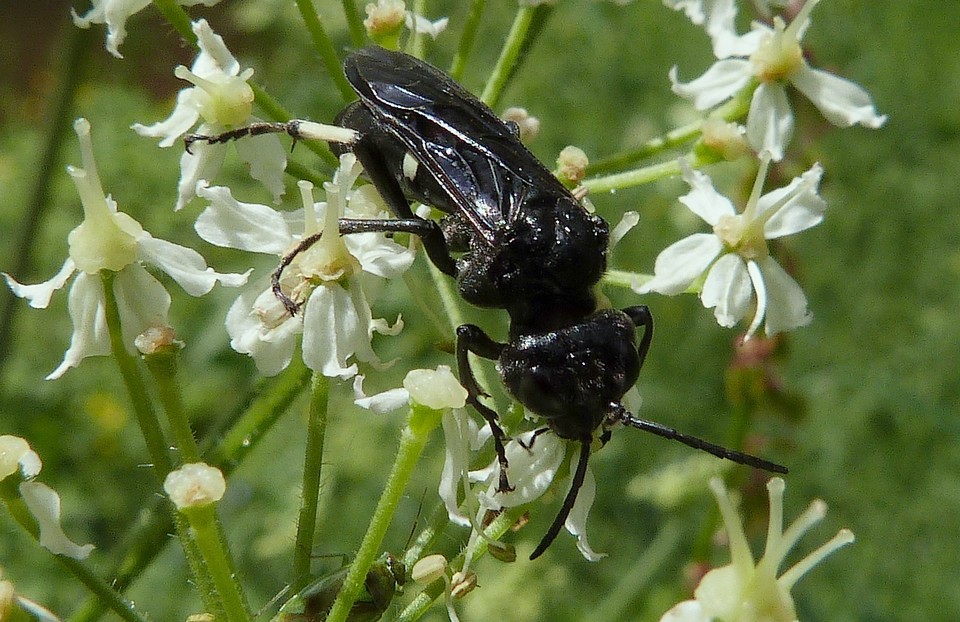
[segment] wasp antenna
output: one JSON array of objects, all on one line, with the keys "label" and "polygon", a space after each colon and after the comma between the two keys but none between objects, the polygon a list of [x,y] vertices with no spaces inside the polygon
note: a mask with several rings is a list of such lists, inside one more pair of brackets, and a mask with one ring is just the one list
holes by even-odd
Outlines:
[{"label": "wasp antenna", "polygon": [[706,452],[718,457],[730,460],[734,462],[770,472],[784,474],[789,471],[786,467],[743,452],[736,451],[678,431],[674,429],[655,422],[636,417],[618,405],[614,413],[617,419],[626,425],[658,435],[665,438],[678,441],[689,446]]},{"label": "wasp antenna", "polygon": [[580,454],[576,470],[569,490],[565,498],[562,506],[552,524],[528,559],[533,560],[543,554],[559,533],[572,509],[584,480],[590,452],[590,442],[582,440]]}]

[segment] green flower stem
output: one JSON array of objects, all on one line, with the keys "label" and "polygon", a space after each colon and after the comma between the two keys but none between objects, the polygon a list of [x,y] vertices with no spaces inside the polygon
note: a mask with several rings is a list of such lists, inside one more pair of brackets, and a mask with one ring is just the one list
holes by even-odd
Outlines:
[{"label": "green flower stem", "polygon": [[519,58],[529,32],[537,7],[521,6],[518,10],[499,57],[480,97],[483,102],[492,107],[497,104]]},{"label": "green flower stem", "polygon": [[596,175],[621,169],[642,160],[659,154],[699,138],[702,132],[702,121],[697,121],[670,131],[662,136],[651,139],[637,149],[617,154],[589,164],[586,170],[586,175]]},{"label": "green flower stem", "polygon": [[366,41],[366,30],[355,0],[342,0],[343,9],[351,39],[352,45],[357,48],[362,47]]},{"label": "green flower stem", "polygon": [[419,459],[431,432],[439,425],[442,413],[419,406],[411,407],[407,425],[402,432],[396,459],[387,480],[385,487],[353,563],[348,572],[341,589],[327,617],[327,622],[344,622],[363,587],[367,572],[379,553],[381,544],[412,473]]},{"label": "green flower stem", "polygon": [[[408,49],[410,54],[418,58],[423,58],[425,53],[425,33],[414,30],[408,43]],[[425,0],[413,0],[412,5],[410,10],[415,14],[420,15],[425,15]]]},{"label": "green flower stem", "polygon": [[328,416],[329,379],[317,372],[313,376],[306,434],[307,438],[302,483],[302,499],[299,513],[296,538],[294,547],[293,574],[290,590],[295,593],[305,586],[309,578],[321,481],[321,472],[325,432]]},{"label": "green flower stem", "polygon": [[192,25],[190,16],[176,0],[153,0],[153,3],[164,17],[174,28],[186,42],[194,46],[197,44],[197,38],[192,29]]},{"label": "green flower stem", "polygon": [[[266,116],[274,121],[285,122],[292,119],[293,115],[287,110],[261,86],[252,81],[247,81],[254,92],[256,103]],[[324,142],[308,140],[302,142],[308,149],[332,166],[336,166],[338,162],[337,158],[329,149]],[[317,181],[317,175],[301,164],[300,165],[288,160],[287,173],[294,175],[303,175],[302,179],[309,179],[319,185],[323,180]]]},{"label": "green flower stem", "polygon": [[582,186],[588,189],[593,194],[609,192],[641,185],[680,174],[681,170],[678,159],[643,167],[633,170],[601,177],[597,177],[584,180]]},{"label": "green flower stem", "polygon": [[155,410],[149,399],[147,390],[135,360],[127,351],[123,341],[116,296],[113,288],[114,272],[104,270],[100,272],[105,296],[105,314],[110,340],[112,354],[118,365],[122,379],[126,387],[152,463],[154,472],[161,484],[171,469],[171,460],[167,451],[168,444],[164,438]]},{"label": "green flower stem", "polygon": [[[631,165],[639,161],[662,153],[697,139],[702,135],[703,120],[699,120],[692,123],[674,129],[661,136],[652,139],[635,149],[611,156],[589,164],[586,171],[587,175],[595,175],[612,171]],[[745,117],[748,111],[753,88],[749,88],[718,108],[709,115],[713,117],[718,117],[728,121],[740,120]]]},{"label": "green flower stem", "polygon": [[[111,352],[118,365],[121,377],[126,387],[153,465],[153,470],[161,486],[173,465],[167,452],[168,445],[164,437],[155,410],[149,399],[146,387],[135,360],[127,351],[124,345],[116,297],[113,287],[115,272],[105,270],[100,272],[105,297],[105,317],[111,344]],[[211,591],[204,588],[210,584],[201,560],[199,552],[188,535],[182,520],[175,514],[174,521],[182,547],[207,609],[215,612],[220,609],[219,604],[210,597]]]},{"label": "green flower stem", "polygon": [[[392,622],[413,622],[423,616],[435,603],[439,599],[443,597],[445,586],[444,582],[436,581],[420,593],[394,618]],[[519,507],[505,509],[483,532],[495,540],[503,536],[516,522],[523,515],[524,509]],[[486,538],[479,538],[471,556],[471,566],[489,550]],[[464,560],[466,551],[463,551],[450,562],[451,567],[463,567]]]},{"label": "green flower stem", "polygon": [[144,360],[157,388],[158,395],[166,413],[168,421],[183,463],[195,463],[201,461],[200,452],[189,421],[184,409],[179,385],[176,380],[177,370],[177,357],[176,346],[168,346],[160,349],[154,353],[144,356]]},{"label": "green flower stem", "polygon": [[208,504],[203,506],[186,508],[181,512],[189,522],[191,533],[205,563],[205,567],[211,577],[223,604],[225,619],[229,622],[245,622],[252,619],[248,611],[231,562],[226,552],[216,518],[215,504]]},{"label": "green flower stem", "polygon": [[452,62],[449,73],[455,80],[460,81],[466,66],[468,58],[473,48],[483,11],[486,4],[486,0],[472,0],[470,8],[462,29],[457,51]]},{"label": "green flower stem", "polygon": [[[61,555],[53,556],[64,566],[86,587],[91,591],[103,606],[115,612],[120,618],[129,622],[146,622],[146,618],[136,611],[134,604],[126,599],[117,591],[93,572],[86,564],[79,560]],[[20,495],[18,486],[22,479],[16,476],[9,476],[0,483],[0,496],[13,519],[35,542],[39,542],[39,526]]]},{"label": "green flower stem", "polygon": [[355,100],[356,96],[345,75],[335,47],[326,32],[314,7],[312,0],[296,0],[296,4],[308,31],[327,71],[333,80],[336,87],[340,92],[345,102]]}]

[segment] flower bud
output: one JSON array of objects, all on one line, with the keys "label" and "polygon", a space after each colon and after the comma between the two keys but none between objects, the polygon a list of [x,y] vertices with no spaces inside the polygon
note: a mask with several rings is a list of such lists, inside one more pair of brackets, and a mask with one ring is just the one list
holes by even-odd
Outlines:
[{"label": "flower bud", "polygon": [[445,573],[447,566],[447,560],[443,555],[437,554],[433,554],[420,559],[416,562],[411,571],[411,579],[417,583],[423,585],[427,585],[441,578]]},{"label": "flower bud", "polygon": [[164,489],[179,510],[207,505],[218,501],[223,497],[226,487],[224,476],[220,470],[204,463],[191,463],[169,473],[164,482]]},{"label": "flower bud", "polygon": [[435,410],[440,410],[454,408],[461,408],[465,406],[468,393],[458,381],[448,366],[440,365],[436,370],[418,369],[410,371],[404,379],[403,386],[409,393],[410,399],[414,402]]}]

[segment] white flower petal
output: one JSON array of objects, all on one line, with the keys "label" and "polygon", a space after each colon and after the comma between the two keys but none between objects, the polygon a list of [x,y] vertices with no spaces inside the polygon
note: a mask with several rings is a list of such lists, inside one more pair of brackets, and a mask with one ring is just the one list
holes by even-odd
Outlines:
[{"label": "white flower petal", "polygon": [[847,127],[857,124],[870,128],[877,128],[883,125],[887,119],[887,115],[878,115],[869,94],[857,84],[824,71],[810,68],[805,64],[790,75],[790,80],[821,112],[828,121],[839,127]]},{"label": "white flower petal", "polygon": [[506,445],[506,455],[510,466],[508,474],[510,483],[515,489],[507,492],[498,492],[499,468],[493,471],[494,476],[486,493],[480,495],[481,504],[491,509],[499,509],[503,507],[512,507],[528,503],[540,497],[550,486],[563,460],[566,450],[566,443],[551,433],[540,434],[533,442],[533,446],[529,449],[523,446],[520,441],[529,446],[534,432],[528,432],[515,439],[511,439]]},{"label": "white flower petal", "polygon": [[139,263],[134,263],[116,274],[113,285],[119,311],[124,345],[133,353],[135,339],[148,328],[169,326],[168,313],[171,301],[169,294],[159,281],[151,275]]},{"label": "white flower petal", "polygon": [[683,179],[692,187],[690,192],[680,197],[679,201],[685,205],[695,214],[712,226],[716,226],[723,217],[736,215],[736,211],[731,201],[725,196],[716,191],[709,176],[702,172],[691,168],[685,159],[681,159],[680,162]]},{"label": "white flower petal", "polygon": [[369,396],[363,392],[362,384],[364,379],[364,375],[356,375],[353,383],[354,395],[354,403],[359,407],[370,410],[376,414],[388,414],[409,406],[409,392],[404,388],[395,388]]},{"label": "white flower petal", "polygon": [[208,267],[202,255],[194,250],[145,234],[138,242],[138,255],[141,260],[158,267],[171,277],[191,296],[200,296],[209,292],[217,282],[227,287],[239,287],[246,283],[250,271],[243,274],[221,274]]},{"label": "white flower petal", "polygon": [[637,289],[638,293],[658,292],[667,295],[675,295],[683,292],[706,271],[723,249],[723,245],[719,238],[713,234],[697,233],[682,239],[663,250],[658,256],[655,263],[655,276]]},{"label": "white flower petal", "polygon": [[43,309],[47,307],[54,292],[62,288],[77,269],[74,262],[69,256],[58,273],[49,280],[39,284],[25,285],[18,282],[6,273],[2,273],[9,287],[17,297],[28,299],[30,307]]},{"label": "white flower petal", "polygon": [[806,325],[812,320],[812,315],[808,310],[807,298],[798,283],[770,256],[757,261],[763,274],[767,293],[767,305],[765,331],[768,336]]},{"label": "white flower petal", "polygon": [[688,600],[679,603],[669,610],[661,617],[660,622],[711,622],[711,618],[704,612],[700,603],[695,600]]},{"label": "white flower petal", "polygon": [[104,310],[104,294],[100,277],[80,272],[77,276],[69,292],[68,307],[74,329],[71,339],[71,344],[64,356],[62,363],[45,378],[49,380],[59,378],[70,368],[77,366],[82,359],[91,356],[101,356],[110,354],[109,335],[106,326]]},{"label": "white flower petal", "polygon": [[715,308],[715,316],[720,326],[731,327],[744,317],[750,305],[753,290],[746,266],[743,260],[736,254],[728,253],[719,258],[710,270],[704,283],[701,298],[702,302],[706,308]]},{"label": "white flower petal", "polygon": [[[308,367],[329,377],[349,378],[357,372],[357,364],[347,365],[347,359],[353,356],[360,349],[369,349],[369,321],[363,322],[360,315],[363,311],[356,308],[351,294],[338,284],[327,284],[316,288],[311,294],[306,303],[304,313],[303,358]],[[364,315],[370,314],[368,309]]]},{"label": "white flower petal", "polygon": [[[221,169],[226,154],[227,144],[209,144],[198,140],[191,148],[192,154],[184,150],[180,160],[181,175],[178,184],[178,196],[175,211],[182,209],[189,201],[195,197],[198,182],[202,180],[210,180],[215,178]],[[219,132],[216,127],[202,124],[197,131],[201,134],[215,134]]]},{"label": "white flower petal", "polygon": [[741,59],[724,59],[716,62],[701,76],[688,83],[678,82],[676,65],[669,72],[673,92],[682,97],[692,100],[695,107],[700,110],[706,110],[730,98],[743,88],[747,86],[751,79],[750,66],[749,61]]},{"label": "white flower petal", "polygon": [[792,135],[794,124],[793,115],[784,87],[778,83],[761,83],[754,92],[748,114],[746,129],[747,139],[752,148],[757,152],[768,151],[777,162],[783,158],[785,149]]},{"label": "white flower petal", "polygon": [[380,277],[390,279],[399,277],[411,266],[416,255],[411,250],[394,242],[381,233],[363,233],[345,236],[344,241],[349,251],[360,263],[363,271]]},{"label": "white flower petal", "polygon": [[161,139],[159,146],[164,148],[172,146],[180,136],[184,135],[195,125],[199,118],[199,113],[193,98],[193,90],[189,88],[182,90],[178,93],[176,105],[168,118],[149,126],[137,123],[130,127],[141,136]]},{"label": "white flower petal", "polygon": [[[292,234],[288,221],[284,214],[267,206],[239,201],[233,197],[229,188],[221,186],[210,187],[200,184],[197,188],[197,195],[210,201],[210,205],[198,217],[194,227],[198,235],[208,242],[223,247],[282,256],[289,251],[299,237]],[[303,226],[303,213],[300,209],[299,214],[301,231]]]},{"label": "white flower petal", "polygon": [[229,76],[237,76],[240,72],[240,66],[225,44],[223,38],[214,32],[205,19],[200,19],[192,24],[192,29],[197,38],[197,42],[200,52],[191,69],[197,75],[207,78],[214,73],[223,73]]},{"label": "white flower petal", "polygon": [[30,447],[25,439],[11,435],[0,435],[0,481],[20,470],[23,478],[28,479],[35,477],[41,471],[42,463],[38,455]]},{"label": "white flower petal", "polygon": [[44,484],[30,481],[21,483],[19,487],[20,493],[27,507],[36,520],[40,531],[39,544],[56,555],[62,555],[79,560],[85,559],[94,548],[94,544],[78,545],[70,540],[64,533],[60,524],[61,508],[61,501],[59,495],[52,489]]},{"label": "white flower petal", "polygon": [[292,358],[296,344],[296,337],[302,330],[302,324],[299,318],[290,317],[269,287],[261,282],[244,291],[231,306],[227,314],[225,324],[231,339],[230,345],[236,352],[251,355],[260,373],[268,377],[276,375],[288,366]]},{"label": "white flower petal", "polygon": [[[583,483],[579,491],[575,502],[565,522],[565,526],[568,532],[577,538],[577,548],[588,561],[596,562],[608,555],[604,553],[596,553],[592,548],[587,540],[586,525],[587,519],[595,498],[596,486],[594,475],[588,466]],[[575,461],[570,462],[570,474],[571,480],[576,466]]]},{"label": "white flower petal", "polygon": [[[262,183],[273,196],[275,202],[279,202],[285,190],[284,183],[284,172],[287,164],[286,151],[276,134],[265,134],[267,135],[245,137],[235,141],[234,145],[240,158],[249,165],[251,177]],[[254,123],[260,121],[252,117],[249,122]]]},{"label": "white flower petal", "polygon": [[764,234],[767,239],[773,239],[799,232],[819,224],[823,219],[827,204],[817,193],[824,169],[817,163],[799,177],[793,179],[787,186],[770,192],[761,197],[757,204],[757,215],[760,216],[789,196],[786,202],[764,225]]},{"label": "white flower petal", "polygon": [[81,28],[87,28],[93,23],[105,23],[108,28],[108,33],[106,47],[111,54],[118,58],[123,58],[119,51],[119,46],[124,41],[126,34],[125,22],[132,15],[149,5],[149,0],[94,0],[92,8],[81,17],[71,10],[75,25]]},{"label": "white flower petal", "polygon": [[445,458],[439,486],[439,495],[444,502],[450,521],[462,526],[471,526],[470,518],[459,509],[458,494],[469,466],[471,441],[476,435],[476,425],[461,408],[445,411],[442,417],[442,425],[445,441]]}]

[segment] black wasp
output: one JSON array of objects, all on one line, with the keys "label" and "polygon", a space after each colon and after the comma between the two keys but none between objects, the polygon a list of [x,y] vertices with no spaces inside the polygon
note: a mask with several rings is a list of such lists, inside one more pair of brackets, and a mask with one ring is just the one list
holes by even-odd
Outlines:
[{"label": "black wasp", "polygon": [[[440,270],[457,279],[460,296],[477,307],[505,309],[511,319],[507,342],[496,342],[475,325],[465,324],[457,328],[456,354],[461,382],[469,392],[469,401],[492,427],[500,467],[500,490],[509,490],[504,440],[497,414],[478,400],[482,393],[469,366],[468,353],[496,361],[505,386],[526,408],[544,418],[549,429],[562,438],[580,443],[579,459],[569,491],[555,520],[531,556],[531,560],[543,553],[562,528],[582,485],[596,430],[605,442],[611,428],[619,424],[646,430],[736,462],[771,471],[786,472],[784,467],[677,432],[660,424],[635,417],[625,409],[620,400],[635,383],[652,339],[653,321],[647,306],[599,310],[594,290],[606,268],[608,224],[587,210],[520,141],[517,128],[499,119],[490,108],[435,67],[406,54],[373,47],[356,51],[344,60],[345,74],[360,98],[340,112],[335,123],[356,130],[358,137],[351,143],[330,145],[337,154],[352,150],[397,218],[388,221],[340,220],[343,234],[367,231],[403,231],[419,235],[430,258]],[[410,207],[411,200],[434,206],[446,214],[439,222],[416,217]],[[297,121],[246,132],[286,131],[299,138]],[[243,129],[226,137],[196,137],[216,141],[245,133]],[[636,329],[644,329],[638,345]]]}]

